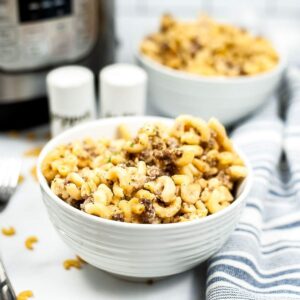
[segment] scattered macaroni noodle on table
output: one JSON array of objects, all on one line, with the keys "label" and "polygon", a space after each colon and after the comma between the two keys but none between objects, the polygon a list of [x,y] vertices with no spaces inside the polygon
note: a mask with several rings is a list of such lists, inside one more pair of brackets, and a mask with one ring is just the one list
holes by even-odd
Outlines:
[{"label": "scattered macaroni noodle on table", "polygon": [[23,291],[18,294],[17,299],[18,300],[28,300],[30,298],[34,296],[32,291],[30,290],[25,290],[27,291]]},{"label": "scattered macaroni noodle on table", "polygon": [[8,236],[12,236],[16,234],[16,232],[15,228],[11,226],[12,227],[2,228],[2,230],[1,230],[3,235]]},{"label": "scattered macaroni noodle on table", "polygon": [[78,256],[77,255],[75,259],[66,259],[63,263],[64,268],[67,270],[69,270],[71,268],[81,269],[82,267],[86,262]]},{"label": "scattered macaroni noodle on table", "polygon": [[18,182],[18,184],[22,184],[23,183],[25,179],[23,175],[19,175]]},{"label": "scattered macaroni noodle on table", "polygon": [[37,181],[37,168],[35,164],[30,170],[30,172],[34,180]]},{"label": "scattered macaroni noodle on table", "polygon": [[27,157],[38,157],[42,149],[42,147],[40,146],[36,147],[35,147],[28,150],[24,152],[24,156]]},{"label": "scattered macaroni noodle on table", "polygon": [[235,151],[226,133],[225,129],[214,117],[207,123],[200,119],[190,116],[182,115],[176,119],[173,126],[169,128],[161,124],[145,124],[138,132],[136,136],[132,137],[125,124],[121,124],[118,131],[118,139],[102,139],[96,140],[89,138],[59,146],[49,152],[42,164],[42,171],[52,190],[57,196],[71,205],[89,214],[117,221],[135,223],[170,223],[187,221],[204,217],[217,212],[228,206],[233,202],[237,186],[248,173],[243,161]]},{"label": "scattered macaroni noodle on table", "polygon": [[232,77],[259,74],[271,70],[278,64],[279,58],[271,43],[266,39],[260,36],[255,36],[244,29],[226,24],[221,24],[206,16],[200,16],[197,20],[191,21],[181,21],[177,20],[170,15],[164,15],[161,20],[160,28],[158,32],[149,35],[141,42],[140,52],[159,63],[174,69],[180,70],[195,74],[207,76],[223,76]]},{"label": "scattered macaroni noodle on table", "polygon": [[32,236],[28,237],[25,241],[25,246],[28,250],[32,250],[34,249],[33,245],[38,242],[38,238],[35,236]]}]

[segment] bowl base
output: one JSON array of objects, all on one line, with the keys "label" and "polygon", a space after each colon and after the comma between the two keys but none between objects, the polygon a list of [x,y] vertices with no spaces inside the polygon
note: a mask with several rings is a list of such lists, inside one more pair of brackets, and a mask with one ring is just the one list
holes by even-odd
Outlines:
[{"label": "bowl base", "polygon": [[106,271],[104,271],[112,276],[125,281],[133,282],[137,283],[141,283],[145,284],[145,283],[150,285],[157,281],[159,281],[170,277],[175,275],[156,277],[135,277],[123,275],[118,274]]}]

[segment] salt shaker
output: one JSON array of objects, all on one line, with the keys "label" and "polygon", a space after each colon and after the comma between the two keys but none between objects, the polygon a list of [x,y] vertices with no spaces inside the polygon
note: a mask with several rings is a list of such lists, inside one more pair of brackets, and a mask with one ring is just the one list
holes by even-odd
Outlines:
[{"label": "salt shaker", "polygon": [[145,71],[138,66],[127,64],[113,64],[102,69],[99,76],[100,86],[100,109],[102,118],[103,117],[139,115],[143,115],[145,111],[147,87],[147,75]]},{"label": "salt shaker", "polygon": [[63,131],[80,123],[95,119],[96,115],[95,104],[94,75],[90,70],[84,67],[75,65],[73,66],[66,66],[55,69],[49,73],[46,79],[49,99],[49,104],[51,123],[51,130],[52,136],[55,136]]}]

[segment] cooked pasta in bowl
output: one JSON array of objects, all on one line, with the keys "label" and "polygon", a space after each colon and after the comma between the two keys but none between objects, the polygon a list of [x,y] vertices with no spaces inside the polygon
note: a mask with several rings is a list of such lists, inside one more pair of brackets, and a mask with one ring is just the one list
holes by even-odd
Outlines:
[{"label": "cooked pasta in bowl", "polygon": [[89,138],[58,146],[47,155],[42,164],[42,171],[54,193],[69,204],[87,213],[104,218],[123,222],[152,224],[180,222],[201,218],[219,211],[228,206],[234,199],[233,193],[238,183],[246,177],[247,169],[239,155],[235,152],[223,126],[215,119],[210,119],[208,123],[194,117],[182,115],[175,120],[174,125],[170,128],[160,123],[148,123],[141,127],[134,137],[124,123],[118,126],[118,139],[101,139],[97,140]]},{"label": "cooked pasta in bowl", "polygon": [[144,68],[148,75],[149,89],[149,99],[155,109],[165,116],[175,117],[180,114],[195,114],[205,119],[215,116],[224,124],[232,124],[252,112],[264,103],[276,89],[281,78],[286,64],[285,53],[264,36],[255,36],[245,29],[229,24],[217,21],[205,16],[196,19],[182,20],[170,15],[163,15],[158,30],[154,30],[141,39],[136,55],[137,62]]},{"label": "cooked pasta in bowl", "polygon": [[135,279],[140,278],[144,279],[162,277],[181,272],[206,259],[221,247],[237,222],[245,201],[251,183],[250,168],[244,156],[230,141],[223,126],[214,117],[207,122],[189,115],[182,115],[174,120],[155,117],[131,117],[104,119],[79,126],[65,132],[48,143],[40,155],[38,169],[38,175],[45,203],[51,220],[64,240],[85,260],[95,266],[115,274]]},{"label": "cooked pasta in bowl", "polygon": [[217,22],[217,21],[204,15],[194,20],[185,21],[177,19],[171,15],[167,14],[162,16],[159,29],[158,31],[150,34],[143,39],[140,46],[140,52],[151,59],[167,67],[185,72],[202,76],[214,77],[219,76],[229,77],[246,76],[252,76],[270,71],[278,65],[279,61],[279,55],[270,41],[262,36],[255,36],[245,29],[229,24]]}]

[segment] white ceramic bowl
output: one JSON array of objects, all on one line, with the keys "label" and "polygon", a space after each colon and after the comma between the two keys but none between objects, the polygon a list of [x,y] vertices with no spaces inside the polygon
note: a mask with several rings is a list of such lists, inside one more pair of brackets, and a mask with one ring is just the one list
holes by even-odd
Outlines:
[{"label": "white ceramic bowl", "polygon": [[76,127],[65,132],[55,138],[48,143],[40,154],[37,171],[44,202],[51,220],[63,240],[80,256],[89,263],[94,266],[111,273],[136,280],[164,277],[190,269],[210,257],[220,249],[236,225],[238,221],[245,203],[245,199],[249,191],[252,182],[250,174],[244,181],[239,189],[237,198],[231,205],[220,212],[201,219],[183,223],[165,224],[137,224],[123,223],[104,219],[87,214],[69,205],[55,195],[49,187],[41,171],[41,164],[48,152],[58,145],[86,137],[114,137],[117,125],[121,123],[126,123],[133,132],[147,122],[160,121],[168,124],[173,123],[171,119],[152,117],[124,117],[99,120]]},{"label": "white ceramic bowl", "polygon": [[281,78],[285,65],[284,55],[280,54],[280,60],[277,66],[273,69],[265,73],[252,76],[248,76],[232,78],[220,77],[208,77],[192,74],[186,72],[174,70],[158,63],[138,52],[136,56],[139,65],[145,69],[148,75],[149,89],[149,98],[154,107],[161,113],[166,116],[175,117],[181,114],[191,114],[206,119],[214,116],[220,120],[223,124],[228,125],[244,117],[262,105],[275,90]]}]

